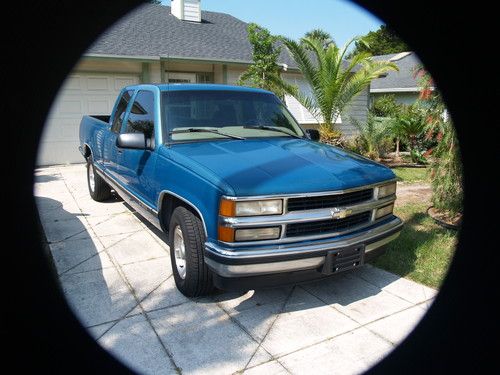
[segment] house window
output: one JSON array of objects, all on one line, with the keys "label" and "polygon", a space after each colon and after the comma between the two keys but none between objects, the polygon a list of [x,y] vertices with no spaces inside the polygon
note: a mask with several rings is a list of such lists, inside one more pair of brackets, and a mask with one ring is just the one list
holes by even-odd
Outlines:
[{"label": "house window", "polygon": [[214,83],[213,73],[197,73],[196,76],[196,82],[199,83]]},{"label": "house window", "polygon": [[214,83],[214,77],[213,73],[209,72],[194,73],[184,72],[166,72],[167,76],[167,82],[170,83]]}]

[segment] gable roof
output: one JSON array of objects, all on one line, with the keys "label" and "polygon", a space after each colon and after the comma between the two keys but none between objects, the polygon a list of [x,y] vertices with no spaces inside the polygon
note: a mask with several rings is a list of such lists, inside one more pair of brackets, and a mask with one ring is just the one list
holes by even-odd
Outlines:
[{"label": "gable roof", "polygon": [[389,71],[386,76],[373,80],[370,87],[370,92],[374,93],[393,92],[415,92],[420,91],[418,82],[418,78],[415,77],[415,69],[422,65],[422,64],[414,52],[406,52],[402,53],[399,53],[375,56],[373,56],[373,60],[380,61],[392,61],[398,66],[399,71]]},{"label": "gable roof", "polygon": [[[252,63],[252,46],[248,40],[247,23],[240,20],[228,14],[208,11],[201,11],[202,23],[197,23],[180,20],[171,14],[171,7],[153,4],[145,4],[135,9],[110,27],[107,31],[102,34],[86,52],[86,56],[131,57],[179,59],[206,61],[245,63]],[[297,68],[297,64],[283,47],[278,63],[287,65],[291,68]]]}]

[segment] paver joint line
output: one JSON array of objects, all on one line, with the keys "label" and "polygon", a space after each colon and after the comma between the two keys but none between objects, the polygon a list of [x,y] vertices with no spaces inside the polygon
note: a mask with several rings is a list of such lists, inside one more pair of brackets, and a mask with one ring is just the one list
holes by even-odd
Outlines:
[{"label": "paver joint line", "polygon": [[[272,300],[272,311],[266,314],[266,326],[261,327],[266,331],[262,337],[262,330],[256,335],[252,329],[246,327],[232,311],[222,302],[217,302],[212,296],[211,301],[227,315],[231,321],[253,341],[249,343],[248,353],[252,354],[243,368],[235,373],[241,373],[272,362],[274,372],[279,370],[278,365],[287,373],[295,371],[293,365],[284,357],[316,346],[345,335],[351,334],[355,331],[364,328],[364,334],[371,339],[383,344],[381,340],[393,348],[397,345],[396,340],[398,336],[385,335],[389,338],[381,336],[386,331],[380,329],[395,322],[404,326],[408,316],[413,320],[422,319],[426,309],[436,296],[431,289],[417,283],[410,284],[404,281],[396,284],[393,288],[382,289],[392,284],[391,277],[384,278],[384,274],[379,275],[383,283],[379,283],[378,273],[367,273],[352,275],[360,280],[360,284],[365,286],[368,291],[372,290],[372,286],[383,291],[384,295],[379,298],[368,298],[366,304],[372,303],[371,310],[362,309],[360,314],[353,314],[351,310],[355,307],[347,309],[342,306],[335,305],[335,300],[330,304],[325,301],[331,299],[329,294],[323,295],[322,289],[306,288],[298,285],[291,288],[281,305]],[[109,272],[118,273],[114,278],[120,285],[120,293],[124,291],[122,299],[126,297],[129,302],[125,307],[129,310],[122,316],[118,315],[123,313],[123,309],[117,314],[111,315],[102,315],[103,320],[112,318],[108,321],[90,325],[86,328],[101,327],[94,332],[100,336],[96,340],[100,340],[105,336],[119,323],[129,318],[143,315],[146,322],[144,326],[145,331],[150,333],[149,327],[155,335],[161,349],[157,347],[152,336],[153,342],[158,351],[155,355],[165,361],[164,354],[178,373],[182,373],[182,369],[177,366],[172,353],[175,352],[175,346],[168,340],[163,342],[152,321],[155,315],[150,315],[154,312],[163,311],[159,314],[168,314],[169,309],[193,302],[197,304],[207,300],[192,299],[164,307],[155,303],[151,304],[146,300],[161,287],[172,278],[172,274],[165,278],[163,274],[152,282],[148,280],[147,289],[136,283],[135,277],[131,274],[125,266],[143,262],[147,260],[148,255],[141,255],[143,258],[134,257],[125,259],[117,253],[113,252],[112,247],[138,233],[147,229],[148,237],[152,238],[151,246],[157,247],[158,244],[164,252],[168,254],[169,250],[161,236],[150,228],[141,218],[134,214],[128,206],[124,205],[129,210],[124,212],[116,212],[123,208],[113,201],[110,209],[106,208],[102,211],[96,208],[96,213],[102,213],[102,218],[90,215],[94,206],[90,204],[87,208],[88,215],[84,214],[83,210],[88,201],[84,198],[80,177],[76,175],[77,170],[55,167],[50,170],[52,176],[62,180],[62,184],[48,185],[38,189],[42,194],[57,200],[56,194],[60,194],[63,204],[62,208],[67,210],[71,215],[84,217],[78,220],[85,223],[87,228],[63,239],[52,242],[47,241],[48,245],[75,241],[74,237],[80,235],[86,231],[92,234],[91,239],[100,243],[102,249],[89,257],[85,252],[76,258],[72,258],[73,262],[78,260],[78,263],[63,271],[58,276],[63,277],[85,262],[101,254],[106,254],[109,258],[109,262],[103,263],[103,267],[109,268]],[[323,304],[328,306],[336,312],[346,317],[357,325],[350,330],[327,337],[324,335],[311,337],[310,344],[298,348],[298,344],[273,355],[265,348],[270,345],[274,335],[283,322],[278,320],[282,315],[286,317],[285,313],[292,297],[299,290],[304,291]],[[116,235],[114,232],[110,234],[113,228],[126,229],[121,235],[127,236],[114,242],[116,238],[106,236]],[[375,323],[402,313],[417,306],[415,310],[375,325],[370,328],[371,324]],[[379,307],[383,309],[374,316],[365,314]],[[153,259],[164,259],[158,248],[157,254],[153,253]],[[47,205],[43,212],[48,212],[57,208]],[[57,229],[63,225],[47,222],[46,225],[51,225]],[[393,333],[405,333],[407,328],[401,328]],[[365,295],[353,302],[361,301],[361,306],[363,306]],[[89,267],[83,267],[87,270],[70,274],[79,274],[87,272]],[[244,357],[237,367],[243,366]],[[122,216],[119,218],[108,224],[109,220]],[[305,319],[311,319],[311,315],[305,315]],[[125,231],[132,228],[137,230],[130,232]],[[145,237],[140,238],[145,241],[151,241]],[[66,250],[66,244],[60,248]],[[86,258],[80,262],[82,255]],[[140,299],[144,292],[148,293]],[[178,358],[179,363],[182,363],[182,359]],[[102,237],[96,234],[102,232]],[[132,266],[137,267],[142,270],[142,266]],[[162,280],[157,286],[158,279]],[[77,197],[82,198],[80,203]],[[89,265],[93,267],[94,261]],[[395,282],[400,279],[393,278]],[[331,335],[334,331],[326,333]],[[130,315],[134,310],[138,311]],[[96,320],[88,323],[96,323]],[[158,260],[159,264],[164,261]],[[256,363],[251,365],[252,360]],[[102,328],[106,330],[101,333]],[[134,215],[133,219],[128,218]],[[58,249],[59,245],[53,248]],[[170,283],[167,289],[170,290]],[[133,303],[134,307],[129,308]],[[111,319],[118,316],[118,319]],[[265,327],[270,323],[269,328]],[[256,345],[255,350],[251,349]],[[291,367],[290,371],[286,366]],[[52,186],[56,190],[51,190]],[[91,225],[91,221],[96,223]],[[104,243],[109,243],[105,247]],[[114,291],[109,289],[109,293]]]},{"label": "paver joint line", "polygon": [[[127,286],[133,297],[136,301],[139,307],[144,313],[146,320],[155,334],[162,348],[174,367],[174,368],[179,369],[179,368],[175,362],[172,355],[162,342],[151,321],[149,317],[144,310],[140,304],[141,302],[135,292],[135,290],[130,283],[117,261],[109,253],[100,239],[95,232],[93,227],[85,216],[84,219],[87,223],[94,234],[98,240],[105,249],[104,250],[110,259],[116,270],[120,276]],[[74,195],[69,188],[64,178],[63,180],[69,192],[73,198],[79,210],[83,213],[83,212],[79,204]],[[110,219],[108,219],[101,222],[105,222]]]},{"label": "paver joint line", "polygon": [[[99,251],[95,254],[85,259],[71,267],[65,271],[59,274],[59,276],[62,276],[66,274],[73,269],[74,269],[85,262],[97,256],[103,252],[105,252],[108,256],[108,254],[105,250],[111,247],[116,245],[122,241],[128,238],[137,232],[132,232],[134,233],[131,233],[127,236],[108,246]],[[79,273],[89,272],[87,271],[83,271]],[[100,240],[101,244],[103,243]]]},{"label": "paver joint line", "polygon": [[[291,296],[295,290],[296,286],[293,286],[288,294],[285,299],[281,307],[279,312],[278,312],[273,320],[270,325],[262,339],[258,344],[258,345],[254,352],[246,364],[243,370],[246,370],[251,361],[254,357],[257,352],[261,347],[267,336],[272,329],[275,323],[283,312]],[[273,355],[270,353],[264,348],[263,348],[271,357],[275,359]],[[288,371],[278,360],[277,362],[288,372]]]}]

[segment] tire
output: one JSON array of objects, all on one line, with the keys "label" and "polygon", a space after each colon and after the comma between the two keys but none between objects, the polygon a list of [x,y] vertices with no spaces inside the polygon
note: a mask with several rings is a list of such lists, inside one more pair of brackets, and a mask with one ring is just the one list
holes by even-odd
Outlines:
[{"label": "tire", "polygon": [[[198,217],[184,207],[181,206],[176,208],[173,212],[170,220],[168,237],[170,249],[170,255],[174,279],[177,287],[181,293],[188,297],[196,297],[210,294],[214,289],[211,271],[208,268],[204,261],[204,250],[205,236],[202,222]],[[181,242],[184,246],[184,264],[182,264],[182,260],[176,259],[176,245],[175,240],[178,246]],[[178,250],[182,253],[181,249],[177,246]],[[180,234],[183,238],[178,238]]]},{"label": "tire", "polygon": [[[100,202],[107,200],[111,197],[111,188],[104,180],[101,176],[97,174],[93,162],[92,155],[87,160],[87,178],[89,193],[93,200]],[[94,183],[92,185],[92,178]]]}]

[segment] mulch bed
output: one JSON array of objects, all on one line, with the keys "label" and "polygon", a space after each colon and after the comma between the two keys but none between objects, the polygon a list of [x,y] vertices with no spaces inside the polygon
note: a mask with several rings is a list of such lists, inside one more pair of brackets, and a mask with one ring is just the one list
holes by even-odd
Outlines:
[{"label": "mulch bed", "polygon": [[380,158],[379,162],[391,168],[425,168],[429,165],[425,164],[418,164],[411,161],[405,160],[402,158],[398,158],[389,156],[385,156],[385,157]]},{"label": "mulch bed", "polygon": [[413,163],[401,162],[396,162],[391,160],[387,161],[388,160],[381,159],[380,162],[386,166],[392,168],[425,168],[428,166],[426,165]]},{"label": "mulch bed", "polygon": [[451,229],[458,230],[461,224],[463,215],[460,213],[453,215],[445,211],[439,210],[432,206],[427,209],[427,212],[432,219],[438,224],[446,228]]}]

